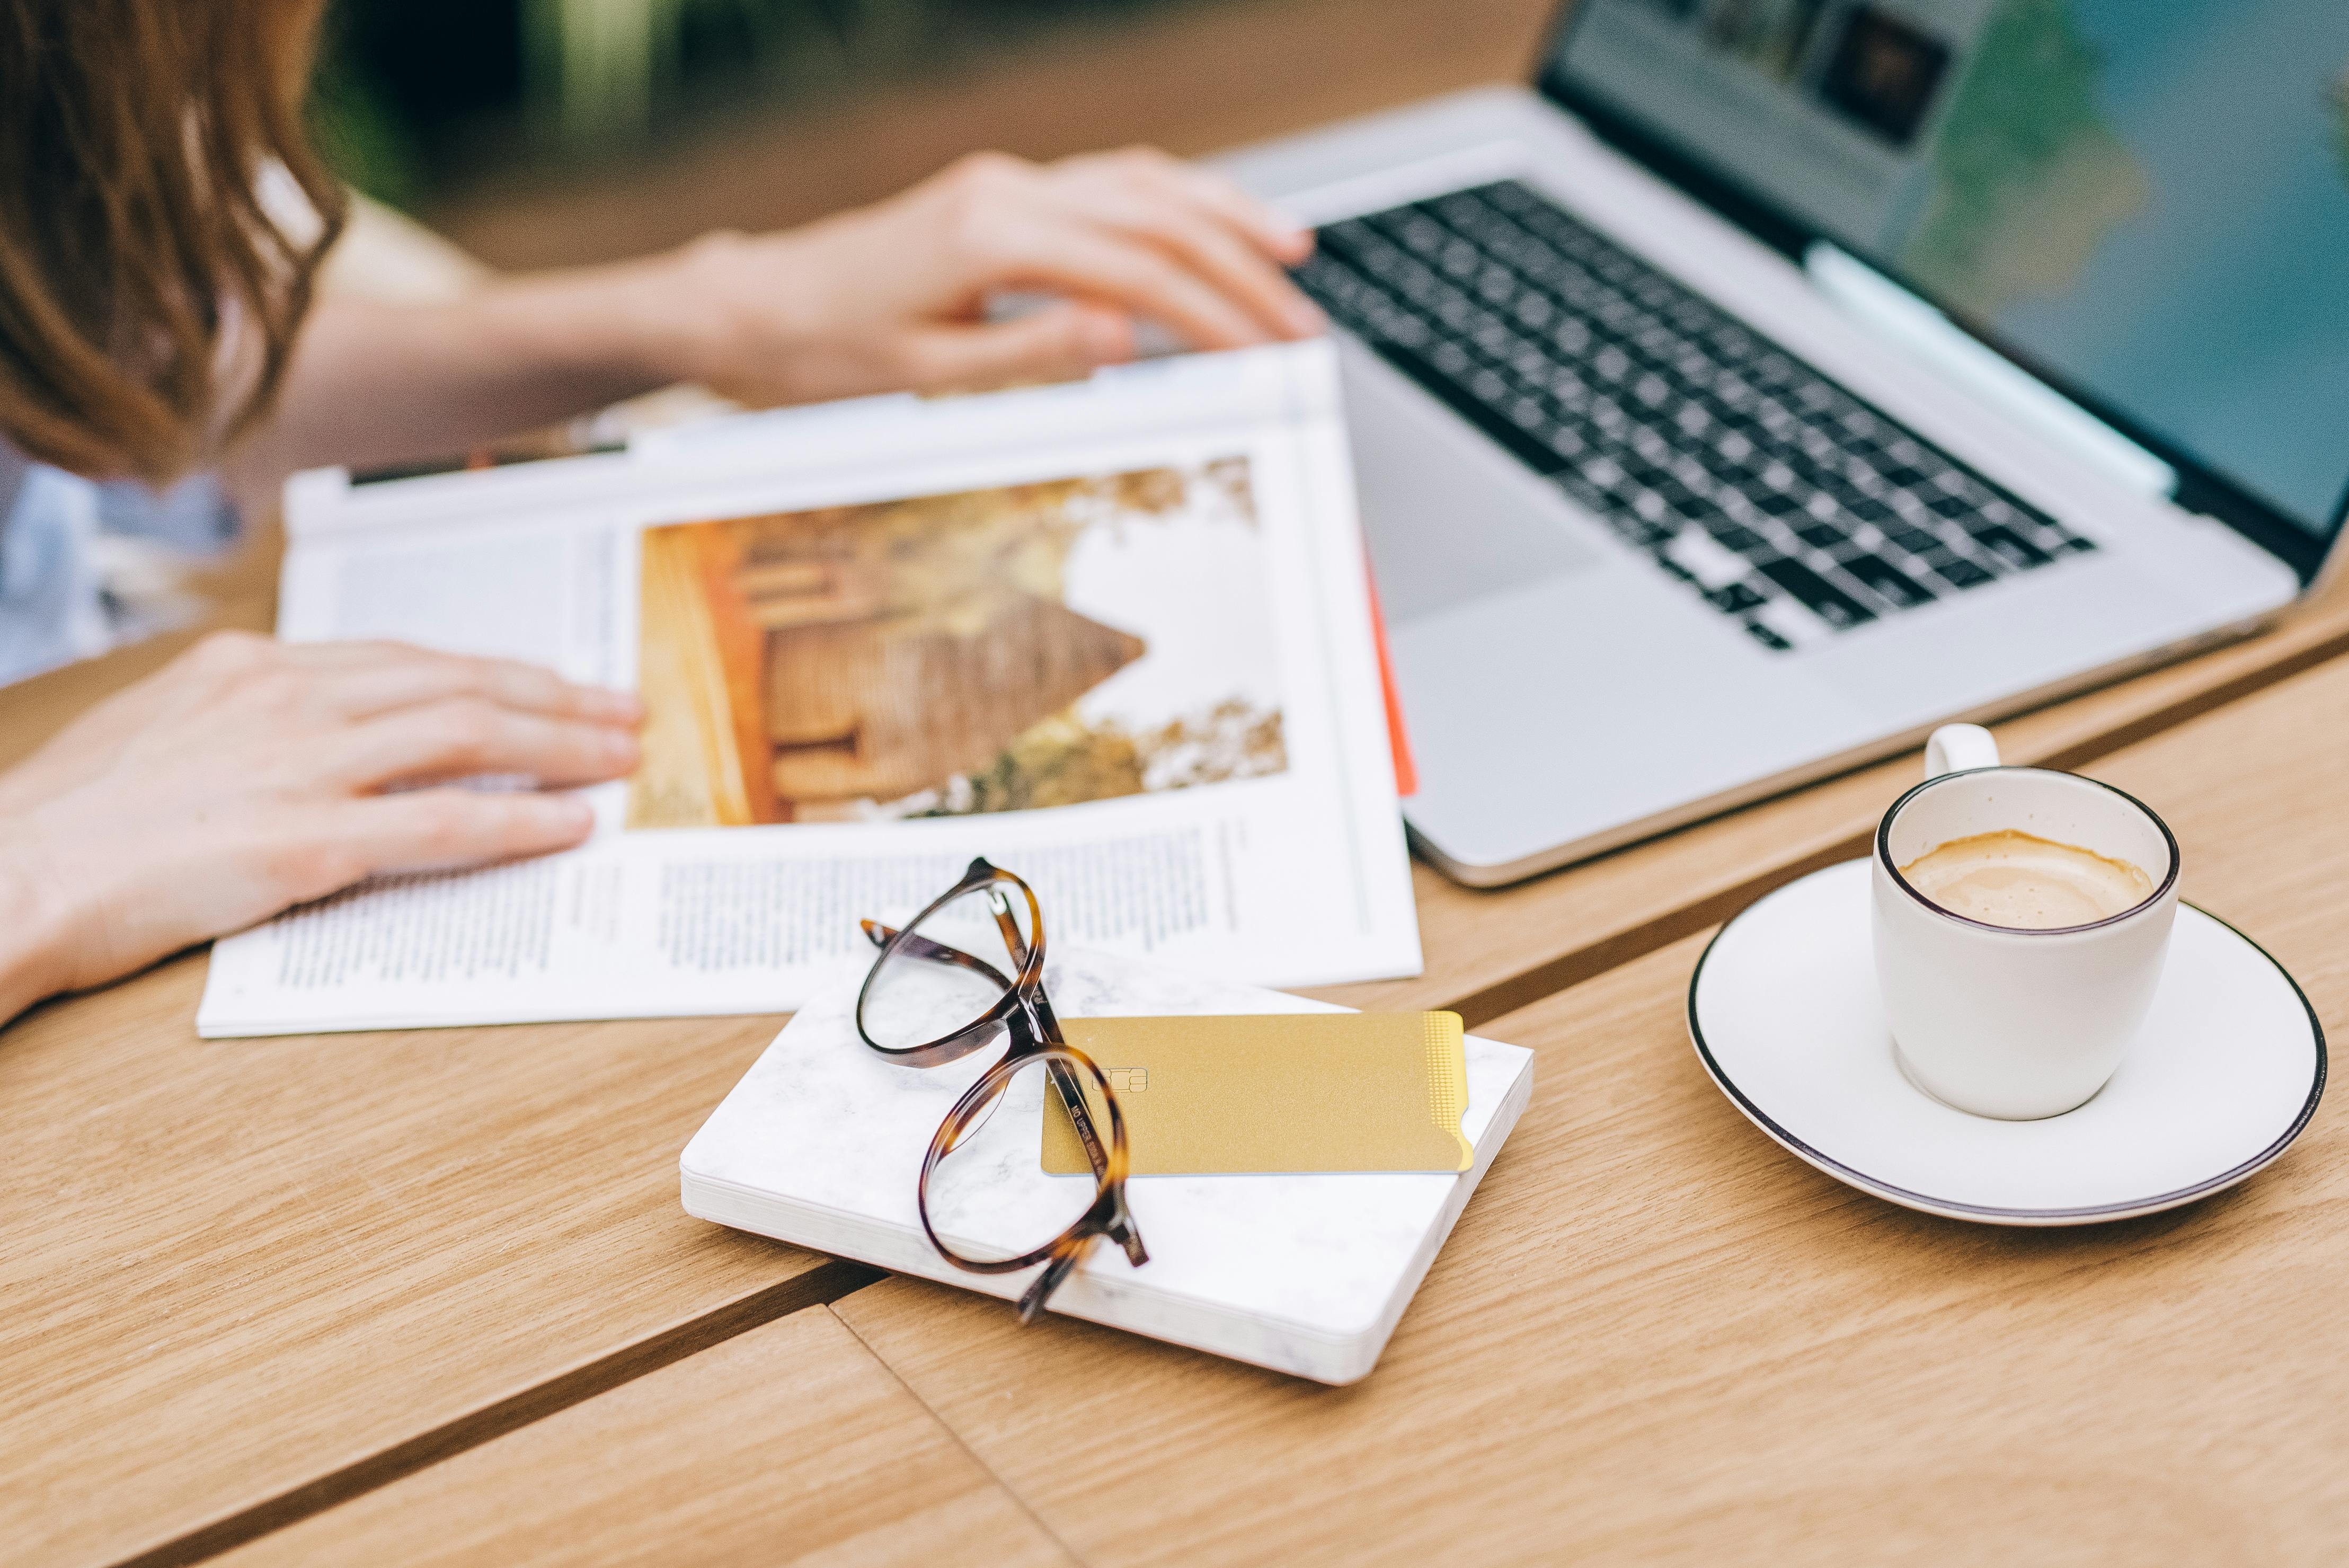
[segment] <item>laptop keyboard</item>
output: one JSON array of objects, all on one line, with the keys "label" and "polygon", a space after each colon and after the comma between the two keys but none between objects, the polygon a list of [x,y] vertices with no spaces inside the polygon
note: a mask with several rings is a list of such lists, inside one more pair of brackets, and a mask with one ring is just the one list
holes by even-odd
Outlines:
[{"label": "laptop keyboard", "polygon": [[1330,224],[1297,279],[1337,322],[1602,520],[1768,649],[1783,652],[2094,549],[2094,545],[1949,456],[1748,327],[1514,180]]}]

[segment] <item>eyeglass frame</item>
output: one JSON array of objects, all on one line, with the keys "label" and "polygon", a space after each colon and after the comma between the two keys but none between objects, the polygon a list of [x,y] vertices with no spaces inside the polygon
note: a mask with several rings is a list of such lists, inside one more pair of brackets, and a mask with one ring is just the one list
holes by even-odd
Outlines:
[{"label": "eyeglass frame", "polygon": [[[937,1252],[957,1267],[980,1273],[1007,1273],[1047,1262],[1019,1300],[1019,1320],[1030,1323],[1100,1236],[1111,1239],[1137,1268],[1149,1258],[1125,1199],[1129,1159],[1123,1116],[1105,1074],[1090,1057],[1066,1042],[1044,989],[1045,926],[1040,901],[1025,879],[975,857],[961,879],[898,929],[869,919],[859,921],[866,937],[880,950],[857,995],[854,1023],[864,1044],[885,1060],[913,1068],[942,1065],[973,1054],[1006,1033],[1011,1041],[1006,1054],[970,1086],[943,1119],[926,1153],[916,1189],[917,1215],[926,1235]],[[1092,1206],[1053,1241],[1011,1259],[982,1261],[959,1255],[940,1238],[928,1213],[927,1189],[932,1172],[985,1107],[1003,1093],[1019,1069],[1041,1060],[1092,1168],[1098,1189]],[[936,1040],[899,1049],[882,1045],[864,1028],[864,1007],[874,981],[893,958],[952,964],[988,978],[1004,989],[995,1003],[976,1020]],[[991,909],[1019,972],[1010,979],[985,960],[917,934],[917,928],[953,900],[991,889]],[[1104,1149],[1070,1064],[1090,1075],[1099,1086],[1112,1134]],[[1016,885],[1028,906],[1032,939],[1023,939],[999,884]]]}]

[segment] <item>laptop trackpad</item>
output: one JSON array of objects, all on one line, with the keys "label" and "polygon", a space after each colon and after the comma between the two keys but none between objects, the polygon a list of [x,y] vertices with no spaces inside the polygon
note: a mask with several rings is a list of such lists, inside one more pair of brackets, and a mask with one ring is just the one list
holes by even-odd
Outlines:
[{"label": "laptop trackpad", "polygon": [[1451,413],[1354,345],[1347,344],[1346,396],[1361,512],[1383,613],[1397,627],[1504,589],[1516,589],[1601,564],[1597,550],[1569,535],[1566,504],[1548,484]]}]

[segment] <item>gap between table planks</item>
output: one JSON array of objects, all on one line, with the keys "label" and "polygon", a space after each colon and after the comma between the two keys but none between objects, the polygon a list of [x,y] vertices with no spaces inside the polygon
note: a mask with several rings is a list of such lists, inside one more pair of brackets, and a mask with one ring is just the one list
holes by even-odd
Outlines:
[{"label": "gap between table planks", "polygon": [[214,1560],[223,1568],[398,1563],[409,1568],[683,1568],[688,1564],[968,1564],[970,1568],[1071,1568],[1074,1561],[830,1312],[819,1307],[769,1324]]},{"label": "gap between table planks", "polygon": [[[23,1391],[0,1432],[0,1523],[73,1561],[189,1562],[347,1498],[589,1394],[689,1345],[848,1289],[864,1275],[816,1272],[820,1260],[691,1222],[676,1210],[672,1156],[773,1032],[772,1019],[540,1027],[200,1045],[188,1033],[202,965],[184,958],[117,989],[47,1008],[0,1037],[0,1120],[16,1149],[0,1202],[14,1244],[0,1274],[22,1306],[0,1330],[0,1374]],[[1902,759],[1501,894],[1472,894],[1420,873],[1428,976],[1324,993],[1360,1006],[1456,1006],[1481,1023],[1517,994],[1542,994],[1664,944],[1809,867],[1855,852],[1868,822],[1915,768]],[[2266,636],[2000,726],[2010,756],[2078,762],[2121,741],[2241,695],[2349,643],[2349,613],[2329,599]],[[482,1147],[533,1128],[596,1127],[617,1106],[633,1118],[630,1140],[595,1168],[556,1138],[533,1141],[527,1157],[484,1162]],[[543,1220],[560,1201],[629,1220],[595,1238]],[[52,677],[0,711],[57,711]],[[138,1260],[127,1296],[98,1264],[109,1256]],[[301,1071],[325,1052],[353,1076],[335,1084]],[[112,1452],[136,1462],[129,1476],[85,1468]],[[121,1188],[94,1189],[84,1166],[110,1169]],[[282,1355],[267,1330],[295,1322],[295,1346]],[[121,1123],[109,1127],[86,1108],[110,1101]],[[554,1314],[557,1332],[529,1332],[538,1313]],[[202,1224],[172,1210],[194,1195]]]},{"label": "gap between table planks", "polygon": [[873,1271],[697,1222],[678,1207],[676,1152],[772,1034],[774,1019],[698,1020],[204,1042],[190,1027],[204,969],[191,957],[96,994],[41,1009],[0,1036],[0,1532],[11,1561],[68,1563],[190,1562],[474,1445],[719,1340],[868,1282]]},{"label": "gap between table planks", "polygon": [[[1938,1562],[2333,1563],[2349,1532],[2349,1487],[2341,1471],[2349,1353],[2336,1304],[2349,1290],[2349,1137],[2329,1105],[2281,1161],[2231,1191],[2151,1219],[2054,1231],[1979,1227],[1913,1213],[1843,1187],[1767,1142],[1709,1083],[1687,1042],[1684,1005],[1703,931],[1490,1024],[1490,1033],[1537,1051],[1535,1099],[1452,1237],[1377,1370],[1361,1386],[1333,1391],[1062,1318],[1022,1331],[995,1302],[894,1277],[831,1307],[1081,1559],[1098,1567],[1482,1561],[1713,1565]],[[2349,766],[2349,661],[2339,661],[2106,759],[2092,771],[2161,810],[2183,844],[2185,896],[2248,930],[2296,975],[2336,1043],[2349,1012],[2349,843],[2337,782]]]}]

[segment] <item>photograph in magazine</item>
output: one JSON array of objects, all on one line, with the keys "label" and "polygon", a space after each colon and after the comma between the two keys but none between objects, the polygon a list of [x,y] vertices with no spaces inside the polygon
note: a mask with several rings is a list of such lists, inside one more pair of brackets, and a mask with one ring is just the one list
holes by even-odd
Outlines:
[{"label": "photograph in magazine", "polygon": [[630,787],[627,826],[639,829],[894,820],[1037,809],[1280,774],[1288,766],[1268,562],[1245,457],[649,529],[640,538],[639,687],[647,707],[644,763]]}]

